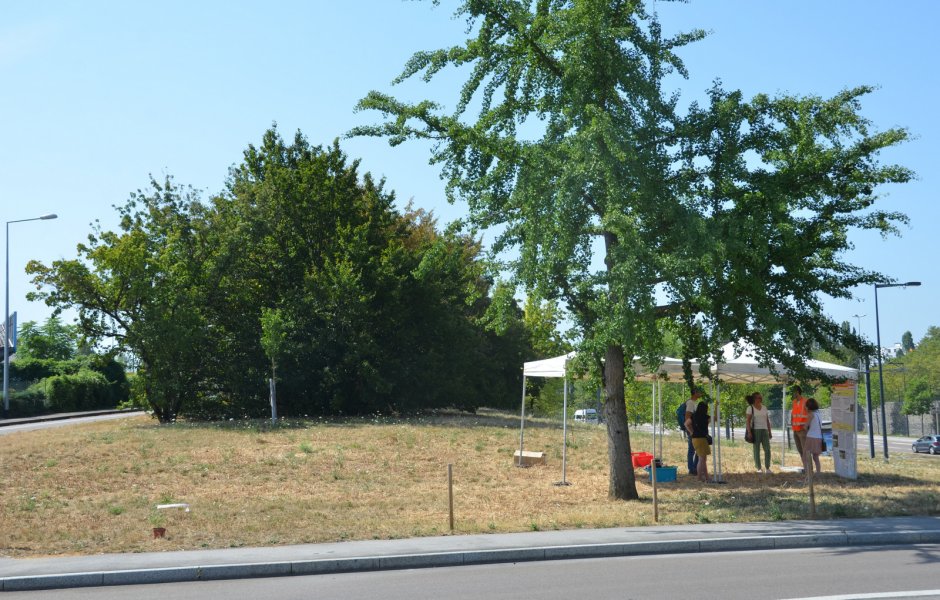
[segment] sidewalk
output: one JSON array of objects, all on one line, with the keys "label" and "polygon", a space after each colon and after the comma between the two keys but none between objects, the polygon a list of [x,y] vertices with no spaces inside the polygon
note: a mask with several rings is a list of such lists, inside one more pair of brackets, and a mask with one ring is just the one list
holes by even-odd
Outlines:
[{"label": "sidewalk", "polygon": [[396,540],[379,540],[257,548],[246,548],[27,559],[0,558],[0,591],[7,591],[265,577],[468,565],[475,564],[661,554],[894,544],[940,544],[940,517],[902,517],[878,519],[689,525],[450,536]]}]

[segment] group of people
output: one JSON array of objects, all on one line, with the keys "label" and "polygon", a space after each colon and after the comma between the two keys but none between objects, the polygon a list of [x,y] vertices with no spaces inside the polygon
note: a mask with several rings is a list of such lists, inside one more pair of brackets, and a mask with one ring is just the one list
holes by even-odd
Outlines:
[{"label": "group of people", "polygon": [[[818,412],[820,404],[813,398],[804,398],[801,386],[793,386],[791,393],[793,400],[791,414],[791,424],[797,451],[802,458],[804,473],[809,477],[815,468],[816,474],[821,471],[819,456],[823,451],[822,422]],[[700,481],[708,481],[707,457],[711,454],[711,437],[708,432],[710,420],[707,402],[703,400],[704,390],[698,387],[693,389],[691,396],[685,404],[685,429],[688,435],[687,466],[690,475],[696,475]],[[768,410],[759,391],[746,396],[747,406],[745,413],[747,434],[752,441],[754,464],[758,473],[771,473],[771,458],[770,441],[773,436]],[[763,464],[760,458],[763,453]]]},{"label": "group of people", "polygon": [[792,386],[793,406],[791,413],[791,421],[796,447],[798,452],[802,458],[804,471],[807,477],[811,476],[814,466],[816,474],[821,471],[819,456],[824,450],[821,418],[819,414],[819,405],[815,398],[803,398],[801,386]]}]

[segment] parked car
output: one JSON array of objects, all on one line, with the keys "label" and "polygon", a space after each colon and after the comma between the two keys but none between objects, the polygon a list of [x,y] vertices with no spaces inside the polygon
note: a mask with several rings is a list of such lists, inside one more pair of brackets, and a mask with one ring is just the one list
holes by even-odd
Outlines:
[{"label": "parked car", "polygon": [[580,422],[594,424],[599,424],[599,417],[596,409],[580,409],[575,411],[574,418],[576,422]]},{"label": "parked car", "polygon": [[923,451],[936,455],[940,453],[940,435],[930,435],[919,438],[912,445],[912,450],[916,453]]}]

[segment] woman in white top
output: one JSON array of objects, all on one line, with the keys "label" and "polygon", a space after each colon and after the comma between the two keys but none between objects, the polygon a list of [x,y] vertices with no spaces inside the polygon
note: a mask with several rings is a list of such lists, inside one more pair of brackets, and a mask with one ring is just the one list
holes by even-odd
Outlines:
[{"label": "woman in white top", "polygon": [[813,398],[809,398],[806,403],[806,407],[809,413],[808,427],[806,441],[804,444],[803,460],[804,472],[808,478],[811,473],[814,464],[817,475],[821,470],[819,456],[822,451],[822,442],[823,440],[821,419],[818,412],[819,406],[817,401]]},{"label": "woman in white top", "polygon": [[770,473],[770,440],[772,436],[768,410],[762,403],[762,395],[758,392],[754,392],[748,399],[749,406],[746,410],[746,426],[753,436],[753,456],[755,465],[758,472],[762,472],[760,456],[761,447],[764,452],[764,473]]}]

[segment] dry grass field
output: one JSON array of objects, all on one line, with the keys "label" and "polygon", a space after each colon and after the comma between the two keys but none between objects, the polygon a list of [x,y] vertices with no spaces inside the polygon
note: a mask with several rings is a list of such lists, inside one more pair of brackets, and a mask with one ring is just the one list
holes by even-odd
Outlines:
[{"label": "dry grass field", "polygon": [[[424,418],[289,422],[274,428],[264,422],[160,425],[148,417],[11,434],[0,438],[0,554],[15,557],[231,547],[448,535],[447,464],[454,464],[455,534],[653,525],[652,489],[646,482],[638,483],[641,502],[609,501],[605,428],[591,425],[570,427],[566,486],[553,485],[561,479],[561,430],[556,422],[535,420],[526,430],[526,449],[547,452],[548,465],[523,469],[513,466],[512,454],[518,447],[518,420],[511,415],[487,411],[477,415],[446,413]],[[685,442],[675,433],[664,440],[665,464],[680,465],[678,481],[658,485],[660,524],[802,519],[808,517],[808,491],[795,473],[753,474],[749,444],[725,442],[722,447],[726,485],[703,485],[683,473]],[[859,458],[859,480],[845,481],[832,474],[832,459],[823,458],[824,475],[817,481],[817,514],[821,518],[940,514],[940,458],[898,455],[889,462]],[[650,436],[633,432],[633,451],[649,451]],[[188,502],[192,511],[153,509],[158,503]],[[167,527],[167,538],[153,540],[151,530],[155,524]]]}]

